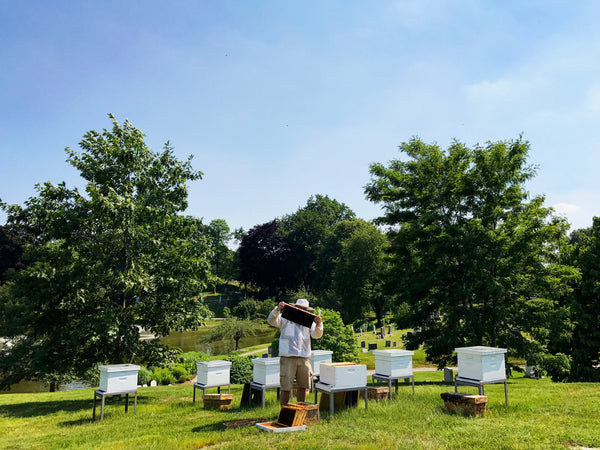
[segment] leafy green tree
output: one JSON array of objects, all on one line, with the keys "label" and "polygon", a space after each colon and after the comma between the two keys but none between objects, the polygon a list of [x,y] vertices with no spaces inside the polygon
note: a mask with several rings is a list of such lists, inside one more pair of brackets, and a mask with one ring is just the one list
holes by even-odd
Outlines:
[{"label": "leafy green tree", "polygon": [[239,349],[239,342],[242,338],[255,335],[262,327],[260,323],[245,319],[244,321],[236,317],[225,319],[212,329],[209,338],[210,341],[226,340],[233,340],[235,344],[234,352]]},{"label": "leafy green tree", "polygon": [[598,325],[600,321],[600,217],[594,217],[592,227],[585,230],[576,230],[570,237],[576,237],[574,248],[570,259],[571,263],[581,271],[581,278],[575,286],[574,294],[569,298],[572,321],[578,325],[574,327],[571,354],[572,360],[569,378],[574,381],[600,381],[600,329]]},{"label": "leafy green tree", "polygon": [[551,210],[543,206],[543,196],[529,198],[523,184],[534,176],[535,168],[527,164],[529,145],[526,141],[492,142],[470,149],[456,141],[445,152],[436,145],[428,145],[415,138],[400,147],[406,158],[392,160],[388,166],[372,164],[370,170],[372,178],[365,190],[368,199],[382,205],[385,213],[377,222],[391,226],[390,270],[386,282],[388,292],[395,295],[397,310],[402,312],[401,326],[419,327],[417,331],[408,335],[407,347],[414,348],[424,344],[428,359],[441,367],[451,362],[454,348],[471,345],[503,346],[520,355],[527,356],[533,351],[546,351],[550,322],[542,319],[555,309],[557,298],[569,290],[567,280],[577,276],[576,271],[558,262],[559,249],[565,244],[566,221],[551,216]]},{"label": "leafy green tree", "polygon": [[56,186],[48,182],[37,186],[38,195],[27,200],[24,206],[2,204],[11,227],[35,237],[34,245],[26,246],[26,254],[35,262],[19,273],[11,289],[11,297],[26,305],[19,329],[12,332],[13,346],[0,352],[0,375],[3,387],[24,379],[61,379],[72,376],[80,376],[99,363],[121,363],[140,359],[156,350],[156,342],[139,342],[140,328],[162,337],[172,330],[193,328],[201,325],[210,312],[197,298],[212,278],[209,270],[208,249],[200,221],[180,215],[187,207],[187,182],[201,178],[201,173],[192,169],[190,160],[181,163],[175,156],[168,142],[162,152],[153,153],[144,142],[144,134],[126,121],[122,126],[111,116],[112,130],[88,131],[80,142],[81,154],[67,148],[68,161],[86,181],[85,194],[62,183]]},{"label": "leafy green tree", "polygon": [[23,250],[24,246],[32,242],[34,237],[5,226],[0,226],[0,285],[5,284],[13,273],[26,267],[27,263],[23,259]]},{"label": "leafy green tree", "polygon": [[[207,234],[209,238],[209,247],[212,251],[212,255],[210,259],[211,263],[212,273],[223,280],[231,278],[233,267],[233,251],[227,245],[232,236],[226,221],[222,219],[215,219],[210,222],[206,229]],[[216,292],[216,283],[214,287]]]},{"label": "leafy green tree", "polygon": [[354,212],[344,204],[323,195],[316,195],[309,198],[306,205],[295,212],[282,218],[280,233],[289,250],[289,257],[287,263],[287,288],[297,289],[303,286],[311,287],[316,275],[316,264],[320,253],[328,237],[337,223],[354,218]]},{"label": "leafy green tree", "polygon": [[242,238],[239,249],[240,277],[245,286],[250,284],[260,288],[260,294],[262,298],[273,297],[286,288],[286,282],[289,253],[289,249],[278,232],[280,225],[277,219],[264,224],[253,227]]},{"label": "leafy green tree", "polygon": [[357,220],[357,225],[348,238],[341,241],[341,250],[332,275],[332,289],[336,297],[341,303],[338,309],[344,319],[345,323],[351,323],[361,318],[371,309],[375,312],[378,326],[382,326],[382,320],[387,308],[387,296],[383,291],[383,278],[387,264],[385,252],[388,247],[388,241],[381,231],[372,224],[361,220]]}]

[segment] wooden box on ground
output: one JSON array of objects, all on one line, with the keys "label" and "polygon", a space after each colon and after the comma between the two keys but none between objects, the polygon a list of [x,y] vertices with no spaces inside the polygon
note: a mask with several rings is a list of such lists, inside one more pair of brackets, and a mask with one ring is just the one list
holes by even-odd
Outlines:
[{"label": "wooden box on ground", "polygon": [[[368,400],[381,400],[388,399],[389,395],[389,387],[385,386],[378,387],[367,387],[368,393]],[[359,394],[360,398],[364,398],[364,391],[361,390]]]},{"label": "wooden box on ground", "polygon": [[260,384],[267,385],[278,385],[280,381],[280,360],[278,356],[274,358],[256,358],[252,360],[253,366],[253,381]]},{"label": "wooden box on ground", "polygon": [[493,381],[506,379],[505,364],[505,354],[508,349],[482,346],[474,346],[468,347],[456,348],[458,366],[457,373],[457,377],[480,381]]},{"label": "wooden box on ground", "polygon": [[374,350],[373,354],[375,357],[375,373],[392,377],[409,377],[413,375],[412,358],[414,352],[406,350]]},{"label": "wooden box on ground", "polygon": [[233,394],[204,394],[203,397],[204,408],[209,409],[226,410],[231,409],[233,397]]},{"label": "wooden box on ground", "polygon": [[319,405],[318,404],[303,402],[292,403],[288,404],[288,405],[304,409],[306,411],[306,415],[304,421],[304,425],[307,425],[311,423],[318,422],[320,419]]},{"label": "wooden box on ground", "polygon": [[441,393],[441,397],[444,401],[444,405],[447,410],[451,412],[470,416],[481,417],[485,416],[485,412],[487,400],[487,396],[475,395],[470,395],[462,393],[452,392],[447,392],[445,393]]},{"label": "wooden box on ground", "polygon": [[305,430],[306,428],[305,421],[307,413],[307,409],[301,405],[294,403],[282,405],[280,411],[277,421],[273,422],[257,423],[257,427],[266,431],[275,432],[290,431]]},{"label": "wooden box on ground", "polygon": [[100,372],[99,389],[107,393],[116,392],[133,391],[137,389],[137,385],[138,373],[140,366],[132,364],[116,364],[114,365],[103,365],[97,366]]},{"label": "wooden box on ground", "polygon": [[358,364],[350,362],[341,362],[337,363],[320,363],[320,382],[337,387],[364,387],[367,383],[367,372],[365,364]]},{"label": "wooden box on ground", "polygon": [[215,386],[216,385],[226,385],[230,384],[230,370],[231,362],[222,360],[215,360],[211,361],[205,361],[197,362],[197,382],[203,385]]}]

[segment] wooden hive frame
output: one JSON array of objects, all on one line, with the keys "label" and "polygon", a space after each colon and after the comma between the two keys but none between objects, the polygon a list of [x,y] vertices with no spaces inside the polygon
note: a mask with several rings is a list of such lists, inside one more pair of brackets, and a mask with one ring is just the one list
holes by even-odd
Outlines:
[{"label": "wooden hive frame", "polygon": [[310,328],[312,324],[317,316],[314,314],[294,305],[286,304],[282,311],[282,317],[293,322],[305,327]]}]

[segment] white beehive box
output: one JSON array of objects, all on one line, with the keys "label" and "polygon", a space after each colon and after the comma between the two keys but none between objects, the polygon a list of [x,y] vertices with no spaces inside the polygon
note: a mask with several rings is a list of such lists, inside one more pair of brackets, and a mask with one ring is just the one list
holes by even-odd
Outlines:
[{"label": "white beehive box", "polygon": [[132,364],[116,364],[114,365],[102,365],[98,367],[100,374],[99,390],[109,393],[114,392],[132,391],[137,389],[137,385],[138,373],[140,366]]},{"label": "white beehive box", "polygon": [[414,351],[399,350],[374,350],[373,353],[375,357],[375,373],[378,374],[390,377],[408,377],[413,375],[412,358]]},{"label": "white beehive box", "polygon": [[205,361],[197,362],[197,382],[203,385],[212,386],[226,385],[230,384],[230,370],[231,362],[222,360],[215,360],[213,361]]},{"label": "white beehive box", "polygon": [[482,346],[475,346],[471,347],[455,348],[457,354],[458,366],[457,377],[466,378],[479,381],[494,381],[506,379],[505,364],[505,355],[507,349]]},{"label": "white beehive box", "polygon": [[253,381],[260,384],[267,385],[279,385],[280,381],[280,361],[278,356],[273,358],[256,358],[252,360],[253,364]]},{"label": "white beehive box", "polygon": [[364,387],[367,383],[367,365],[348,362],[342,362],[338,363],[320,363],[320,382],[337,387]]},{"label": "white beehive box", "polygon": [[313,375],[320,375],[320,363],[328,363],[332,362],[332,356],[333,352],[328,350],[313,350],[310,355],[310,359]]}]

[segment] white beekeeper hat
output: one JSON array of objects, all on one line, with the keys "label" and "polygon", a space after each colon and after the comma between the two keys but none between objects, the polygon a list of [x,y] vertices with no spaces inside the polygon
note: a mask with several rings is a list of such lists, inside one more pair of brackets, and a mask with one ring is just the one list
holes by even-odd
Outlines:
[{"label": "white beekeeper hat", "polygon": [[309,303],[307,299],[306,299],[300,298],[302,299],[297,299],[295,305],[303,308],[309,311],[314,311],[314,308],[309,307]]}]

